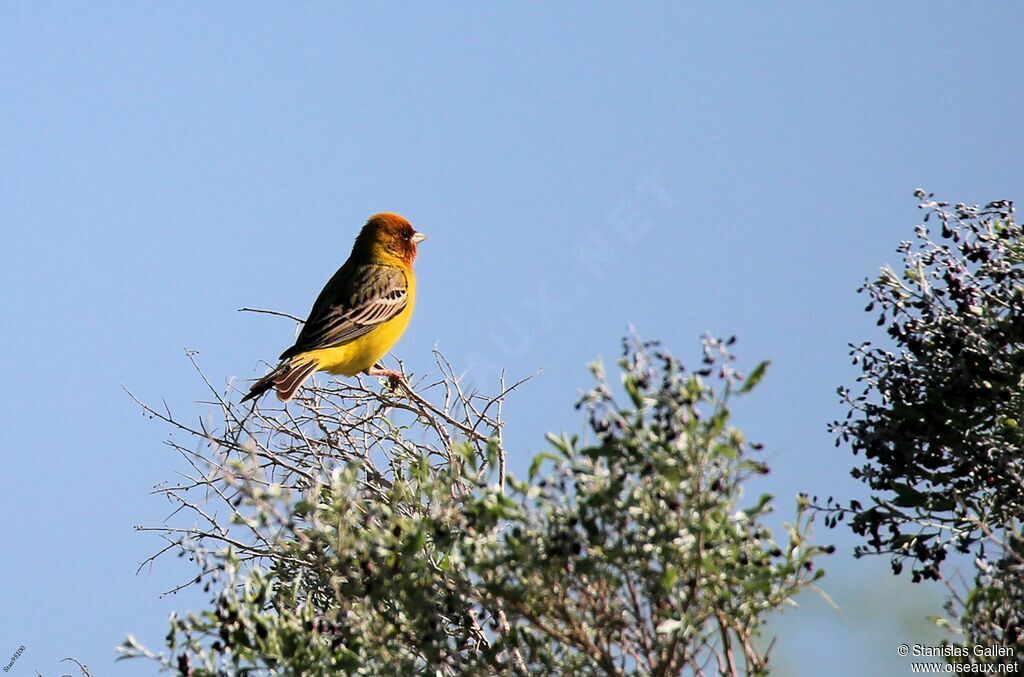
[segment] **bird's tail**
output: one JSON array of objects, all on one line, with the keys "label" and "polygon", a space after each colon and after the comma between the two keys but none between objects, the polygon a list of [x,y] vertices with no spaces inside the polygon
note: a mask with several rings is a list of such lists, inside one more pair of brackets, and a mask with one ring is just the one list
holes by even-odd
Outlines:
[{"label": "bird's tail", "polygon": [[251,387],[249,392],[241,401],[245,402],[258,397],[271,388],[275,389],[280,400],[285,402],[291,399],[297,389],[316,369],[317,365],[316,361],[297,357],[293,357],[281,362],[277,367],[265,376],[256,381]]}]

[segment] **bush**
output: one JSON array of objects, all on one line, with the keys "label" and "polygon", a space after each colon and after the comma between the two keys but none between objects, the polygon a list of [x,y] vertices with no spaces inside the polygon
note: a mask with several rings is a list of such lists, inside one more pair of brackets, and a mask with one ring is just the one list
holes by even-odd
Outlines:
[{"label": "bush", "polygon": [[620,365],[621,390],[609,384],[599,362],[591,368],[598,382],[577,404],[585,413],[589,436],[548,435],[551,450],[536,456],[525,479],[506,476],[502,408],[513,385],[492,398],[465,391],[449,365],[439,357],[440,379],[422,391],[375,392],[359,384],[312,385],[289,407],[258,406],[247,412],[234,403],[236,393],[214,393],[223,419],[218,429],[181,424],[169,413],[145,410],[199,440],[199,451],[171,442],[196,471],[190,481],[163,488],[165,494],[198,522],[188,527],[158,527],[171,550],[189,554],[201,570],[193,580],[212,594],[209,609],[171,620],[167,655],[154,653],[129,636],[121,650],[126,657],[147,657],[180,674],[205,675],[259,671],[274,674],[444,674],[517,673],[669,675],[714,664],[722,674],[767,674],[769,652],[755,641],[765,617],[822,574],[812,563],[826,549],[809,543],[810,517],[802,500],[784,543],[778,544],[761,521],[774,502],[769,494],[743,503],[743,486],[769,471],[740,431],[730,426],[729,402],[751,390],[766,372],[762,363],[745,379],[734,370],[726,343],[707,338],[702,368],[691,372],[658,347],[628,338]]},{"label": "bush", "polygon": [[925,219],[915,230],[916,240],[901,243],[902,269],[883,268],[879,277],[860,288],[871,298],[865,310],[878,313],[877,325],[885,328],[890,348],[864,343],[852,347],[853,362],[861,367],[859,393],[840,387],[840,396],[849,409],[845,420],[832,423],[838,445],[846,441],[866,462],[851,472],[873,491],[869,504],[830,505],[829,525],[845,520],[865,542],[855,554],[888,553],[896,575],[909,563],[913,581],[943,578],[942,566],[951,551],[972,555],[978,568],[974,588],[962,595],[955,592],[947,609],[960,616],[969,643],[1014,645],[1019,658],[1024,658],[1019,628],[1023,619],[1019,520],[1024,516],[1024,460],[1021,423],[1024,406],[1024,240],[1010,201],[995,201],[981,207],[935,201],[933,195],[917,191]]}]

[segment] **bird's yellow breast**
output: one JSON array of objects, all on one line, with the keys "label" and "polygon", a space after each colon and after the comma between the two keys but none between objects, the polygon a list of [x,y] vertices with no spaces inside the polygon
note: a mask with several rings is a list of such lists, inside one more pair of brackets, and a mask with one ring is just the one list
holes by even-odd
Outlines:
[{"label": "bird's yellow breast", "polygon": [[305,352],[300,357],[316,360],[317,370],[347,376],[352,376],[370,369],[395,345],[405,330],[411,318],[415,299],[415,283],[412,275],[408,275],[408,301],[405,307],[398,315],[382,323],[365,334],[344,345]]}]

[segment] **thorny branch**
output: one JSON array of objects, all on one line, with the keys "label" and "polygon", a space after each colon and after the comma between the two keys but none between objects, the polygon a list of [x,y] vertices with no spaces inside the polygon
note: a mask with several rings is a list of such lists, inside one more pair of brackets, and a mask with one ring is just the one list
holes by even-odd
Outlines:
[{"label": "thorny branch", "polygon": [[[460,445],[471,445],[483,466],[487,463],[487,445],[491,440],[498,454],[501,485],[504,481],[505,453],[501,440],[503,399],[531,377],[521,379],[506,387],[503,375],[498,395],[489,396],[465,388],[465,383],[436,349],[435,358],[441,377],[423,387],[412,384],[400,361],[400,388],[375,390],[361,378],[350,381],[312,379],[297,395],[294,404],[282,404],[268,397],[246,406],[238,403],[240,391],[231,384],[220,390],[206,377],[191,350],[185,353],[211,395],[212,414],[220,418],[214,423],[201,418],[192,424],[174,415],[165,401],[161,409],[151,406],[126,389],[145,414],[185,433],[194,444],[190,446],[171,436],[165,443],[183,458],[189,469],[178,482],[159,484],[153,489],[175,506],[159,526],[136,526],[136,531],[157,532],[167,543],[139,565],[139,572],[167,553],[186,553],[199,561],[202,573],[163,593],[169,594],[198,583],[215,571],[202,565],[207,553],[230,545],[242,561],[257,562],[271,557],[281,560],[281,555],[270,548],[274,536],[261,526],[240,500],[259,487],[273,496],[289,490],[299,492],[330,481],[333,471],[359,463],[362,489],[383,499],[395,476],[395,467],[415,453],[424,453],[441,464],[451,463]],[[526,672],[522,658],[516,653],[512,658],[520,670]],[[242,309],[290,317],[282,312]],[[183,516],[191,517],[193,524],[181,525]],[[508,622],[504,620],[500,631],[509,632]],[[295,559],[296,567],[309,564]]]}]

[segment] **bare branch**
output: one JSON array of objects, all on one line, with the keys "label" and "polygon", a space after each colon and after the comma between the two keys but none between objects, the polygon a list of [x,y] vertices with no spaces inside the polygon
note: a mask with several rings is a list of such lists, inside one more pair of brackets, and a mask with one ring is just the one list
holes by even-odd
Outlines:
[{"label": "bare branch", "polygon": [[265,314],[287,318],[299,324],[304,324],[305,320],[293,315],[284,312],[271,310],[245,307],[238,309],[238,312],[248,312],[261,314]]}]

